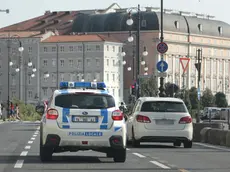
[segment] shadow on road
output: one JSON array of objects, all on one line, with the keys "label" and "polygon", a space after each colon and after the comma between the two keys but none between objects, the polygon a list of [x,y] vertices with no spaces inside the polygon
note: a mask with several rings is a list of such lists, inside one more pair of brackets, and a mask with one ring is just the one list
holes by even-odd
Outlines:
[{"label": "shadow on road", "polygon": [[[158,148],[163,149],[168,149],[171,148],[169,149],[175,148],[173,149],[177,148],[181,148],[180,147],[176,147],[167,145],[152,145],[144,144],[146,145],[141,145],[135,148],[151,148],[160,149]],[[127,148],[133,148],[133,147],[129,145]]]},{"label": "shadow on road", "polygon": [[27,128],[15,128],[17,129],[12,129],[12,131],[35,131],[33,132],[37,131],[36,127],[35,129]]}]

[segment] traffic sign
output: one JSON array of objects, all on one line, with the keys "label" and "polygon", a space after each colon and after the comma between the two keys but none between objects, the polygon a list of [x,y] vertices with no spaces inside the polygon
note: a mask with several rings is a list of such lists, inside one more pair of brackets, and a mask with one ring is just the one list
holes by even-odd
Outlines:
[{"label": "traffic sign", "polygon": [[180,58],[180,62],[182,66],[183,70],[183,74],[187,69],[189,64],[190,58],[182,57],[184,58]]},{"label": "traffic sign", "polygon": [[168,67],[168,65],[166,61],[161,60],[161,62],[160,60],[157,64],[157,69],[159,72],[163,72],[167,71]]},{"label": "traffic sign", "polygon": [[162,54],[166,53],[168,50],[168,45],[164,42],[160,42],[157,46],[157,51]]}]

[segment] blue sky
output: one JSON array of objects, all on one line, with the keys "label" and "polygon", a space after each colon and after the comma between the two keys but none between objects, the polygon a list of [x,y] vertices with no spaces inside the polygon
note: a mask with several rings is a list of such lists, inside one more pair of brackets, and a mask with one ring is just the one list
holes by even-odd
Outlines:
[{"label": "blue sky", "polygon": [[[63,10],[69,10],[90,9],[105,8],[115,2],[119,4],[122,8],[123,7],[137,6],[138,2],[143,7],[147,6],[158,7],[160,6],[160,0],[100,0],[82,0],[84,1],[76,0],[18,0],[0,0],[1,7],[0,8],[1,10],[6,9],[10,9],[10,14],[0,13],[0,27],[2,27],[22,21],[41,15],[47,10],[55,11],[56,10],[60,11]],[[216,19],[224,21],[230,24],[229,9],[230,4],[230,0],[164,0],[164,8],[174,9],[193,12],[212,15],[216,17]]]}]

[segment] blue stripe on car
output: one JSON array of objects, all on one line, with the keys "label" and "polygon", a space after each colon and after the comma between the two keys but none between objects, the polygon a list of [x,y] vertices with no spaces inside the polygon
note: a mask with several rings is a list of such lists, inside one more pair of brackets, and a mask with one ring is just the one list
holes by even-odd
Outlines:
[{"label": "blue stripe on car", "polygon": [[[69,123],[68,115],[70,114],[70,109],[68,108],[63,108],[62,113],[62,123]],[[65,126],[65,128],[68,126],[69,129],[70,127],[70,125],[69,125],[65,125],[62,127],[64,128],[64,126]]]}]

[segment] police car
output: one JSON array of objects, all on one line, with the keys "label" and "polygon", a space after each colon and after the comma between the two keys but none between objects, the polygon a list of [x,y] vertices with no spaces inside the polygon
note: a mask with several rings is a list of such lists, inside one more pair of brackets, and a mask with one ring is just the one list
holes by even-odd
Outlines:
[{"label": "police car", "polygon": [[122,113],[119,109],[119,105],[115,103],[115,98],[105,90],[106,86],[104,82],[60,82],[60,90],[55,90],[49,102],[47,110],[43,114],[40,127],[40,158],[42,162],[48,161],[52,160],[52,154],[57,153],[70,151],[71,152],[76,152],[80,150],[91,150],[106,153],[108,158],[109,157],[113,158],[114,162],[125,162],[126,158],[126,139],[127,137],[125,120]]}]

